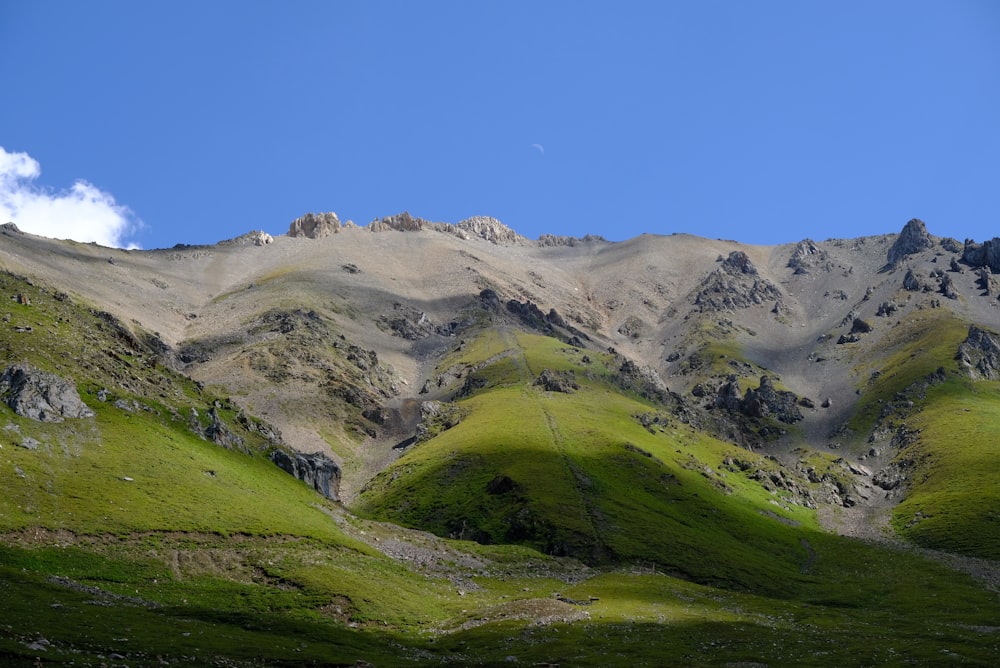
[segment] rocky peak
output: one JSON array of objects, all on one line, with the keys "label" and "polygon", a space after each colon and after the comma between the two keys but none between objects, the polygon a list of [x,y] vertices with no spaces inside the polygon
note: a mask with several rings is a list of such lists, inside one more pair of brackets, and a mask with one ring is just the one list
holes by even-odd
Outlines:
[{"label": "rocky peak", "polygon": [[368,229],[373,232],[398,231],[408,232],[415,231],[419,231],[432,225],[428,221],[414,216],[404,211],[404,212],[372,221],[368,226]]},{"label": "rocky peak", "polygon": [[796,245],[788,262],[787,267],[794,269],[794,274],[808,274],[812,268],[823,265],[829,271],[829,261],[828,254],[822,250],[810,239],[805,239]]},{"label": "rocky peak", "polygon": [[701,311],[727,311],[759,305],[766,302],[772,303],[781,298],[782,294],[777,286],[760,276],[747,254],[741,251],[733,251],[722,261],[720,266],[708,275],[702,287],[695,296],[694,303]]},{"label": "rocky peak", "polygon": [[887,253],[887,261],[890,266],[897,266],[905,257],[933,247],[933,240],[927,231],[925,223],[918,219],[911,219],[904,227]]},{"label": "rocky peak", "polygon": [[732,251],[729,255],[721,264],[721,269],[727,273],[733,275],[743,274],[753,276],[757,276],[758,272],[746,253],[742,251]]},{"label": "rocky peak", "polygon": [[520,243],[525,240],[513,230],[496,219],[488,216],[474,216],[458,222],[455,227],[460,230],[479,237],[496,245]]},{"label": "rocky peak", "polygon": [[304,237],[312,239],[318,239],[326,237],[339,231],[341,224],[336,213],[330,212],[317,214],[308,213],[292,222],[287,235],[293,237]]}]

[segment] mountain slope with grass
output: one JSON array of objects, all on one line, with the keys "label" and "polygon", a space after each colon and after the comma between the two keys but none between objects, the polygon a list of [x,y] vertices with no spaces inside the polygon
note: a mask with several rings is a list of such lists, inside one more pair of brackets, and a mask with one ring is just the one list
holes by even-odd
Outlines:
[{"label": "mountain slope with grass", "polygon": [[1000,520],[993,417],[1000,403],[1000,314],[990,245],[933,237],[915,220],[896,235],[761,247],[681,235],[609,243],[594,237],[527,240],[489,218],[445,226],[401,214],[356,229],[329,215],[293,221],[287,236],[252,234],[212,246],[131,252],[35,237],[8,225],[0,229],[0,357],[0,466],[5,482],[0,498],[0,657],[9,665],[496,665],[772,665],[993,664],[1000,651]]}]

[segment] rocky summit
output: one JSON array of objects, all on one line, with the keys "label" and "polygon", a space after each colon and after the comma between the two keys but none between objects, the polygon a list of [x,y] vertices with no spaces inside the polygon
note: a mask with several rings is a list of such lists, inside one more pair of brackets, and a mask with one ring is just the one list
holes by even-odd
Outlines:
[{"label": "rocky summit", "polygon": [[126,251],[33,236],[10,224],[0,226],[0,285],[6,298],[0,325],[0,466],[5,482],[0,498],[0,657],[9,665],[430,665],[992,665],[997,658],[1000,573],[1000,300],[1000,240],[958,240],[914,218],[893,234],[759,246],[692,236],[648,234],[617,243],[593,235],[525,237],[488,215],[437,223],[403,211],[359,226],[326,211],[279,223],[284,235],[256,230],[214,245]]}]

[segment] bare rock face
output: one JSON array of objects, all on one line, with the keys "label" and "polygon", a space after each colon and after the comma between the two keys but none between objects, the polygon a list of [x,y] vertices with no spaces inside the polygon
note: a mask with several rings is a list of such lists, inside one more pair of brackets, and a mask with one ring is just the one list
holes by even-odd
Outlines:
[{"label": "bare rock face", "polygon": [[261,230],[255,230],[234,238],[223,242],[218,245],[241,246],[249,245],[260,246],[264,246],[273,243],[274,239],[271,235]]},{"label": "bare rock face", "polygon": [[975,379],[986,379],[991,380],[1000,378],[1000,337],[996,334],[972,325],[966,339],[959,347],[956,357],[960,367],[966,374]]},{"label": "bare rock face", "polygon": [[996,237],[981,244],[979,244],[971,240],[966,240],[963,251],[962,262],[974,268],[987,267],[994,273],[1000,273],[1000,237]]},{"label": "bare rock face", "polygon": [[68,381],[54,374],[42,371],[27,365],[14,365],[6,369],[0,377],[0,397],[13,411],[19,415],[43,422],[60,422],[67,418],[85,418],[92,417],[96,414],[81,400],[75,386]]},{"label": "bare rock face", "polygon": [[794,269],[795,275],[808,274],[818,268],[829,270],[830,266],[829,257],[827,253],[819,248],[811,239],[805,239],[797,244],[787,265],[788,267]]},{"label": "bare rock face", "polygon": [[524,238],[495,218],[484,216],[474,216],[461,221],[455,225],[456,229],[460,230],[481,238],[496,245],[515,244],[523,242]]},{"label": "bare rock face", "polygon": [[575,381],[575,376],[572,370],[564,371],[556,371],[549,369],[544,369],[534,384],[541,387],[545,390],[551,392],[571,393],[580,388]]},{"label": "bare rock face", "polygon": [[903,288],[908,291],[915,292],[926,291],[931,288],[921,281],[911,269],[908,269],[903,281]]},{"label": "bare rock face", "polygon": [[746,253],[734,250],[721,264],[719,268],[709,274],[704,283],[702,288],[695,296],[694,303],[702,311],[729,311],[777,301],[783,296],[780,289],[769,281],[761,277]]},{"label": "bare rock face", "polygon": [[340,231],[341,224],[335,212],[314,214],[308,213],[292,222],[287,235],[293,237],[306,237],[312,239],[324,238]]},{"label": "bare rock face", "polygon": [[304,482],[325,497],[334,500],[338,500],[341,472],[339,466],[325,454],[319,452],[310,454],[300,453],[290,453],[280,450],[275,450],[270,457],[274,463],[291,475]]},{"label": "bare rock face", "polygon": [[905,257],[933,247],[933,240],[927,231],[925,223],[918,219],[911,219],[904,227],[887,253],[887,261],[890,266],[897,266]]},{"label": "bare rock face", "polygon": [[420,231],[426,227],[431,227],[433,224],[423,219],[413,216],[407,212],[402,213],[372,221],[368,226],[368,229],[373,232],[399,231],[406,232]]}]

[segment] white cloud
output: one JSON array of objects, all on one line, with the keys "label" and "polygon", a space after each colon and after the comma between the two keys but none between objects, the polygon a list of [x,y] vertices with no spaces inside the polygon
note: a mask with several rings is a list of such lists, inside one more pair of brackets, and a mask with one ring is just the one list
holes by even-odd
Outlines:
[{"label": "white cloud", "polygon": [[22,231],[47,237],[97,243],[109,247],[137,247],[126,240],[142,224],[126,206],[118,204],[112,195],[83,180],[78,180],[67,190],[51,191],[34,184],[41,172],[39,163],[26,153],[9,153],[0,145],[0,223],[13,221]]}]

